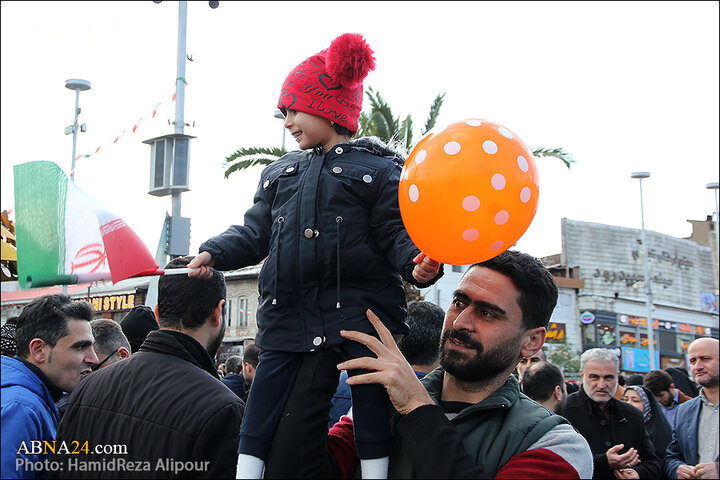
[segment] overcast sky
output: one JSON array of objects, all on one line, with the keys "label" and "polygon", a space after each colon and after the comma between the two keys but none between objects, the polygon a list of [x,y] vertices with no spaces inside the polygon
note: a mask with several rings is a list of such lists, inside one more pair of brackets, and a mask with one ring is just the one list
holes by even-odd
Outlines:
[{"label": "overcast sky", "polygon": [[[418,134],[436,94],[446,92],[439,123],[450,123],[469,117],[489,119],[510,128],[530,147],[562,147],[578,161],[570,170],[553,158],[539,158],[540,196],[537,216],[516,248],[540,256],[561,252],[560,218],[640,228],[639,182],[630,178],[631,171],[646,170],[652,176],[643,182],[646,229],[679,237],[691,235],[690,219],[703,219],[714,211],[715,194],[704,185],[718,180],[719,56],[718,2],[220,2],[219,9],[210,9],[207,2],[189,2],[186,49],[193,61],[187,62],[185,120],[192,124],[184,133],[198,137],[191,142],[190,192],[182,194],[182,216],[191,217],[191,255],[205,239],[241,222],[259,181],[261,166],[223,178],[223,158],[241,147],[282,145],[282,122],[273,117],[281,84],[293,67],[346,31],[362,33],[376,53],[377,67],[364,82],[382,94],[398,116],[412,115]],[[72,154],[72,136],[62,133],[73,121],[75,93],[63,85],[68,78],[89,80],[93,88],[80,94],[80,123],[87,123],[87,132],[78,134],[77,155],[99,153],[76,161],[76,184],[124,219],[154,254],[166,211],[171,211],[171,198],[148,196],[150,147],[141,141],[172,132],[177,55],[178,1],[148,2],[1,2],[1,209],[14,208],[12,165],[35,160],[52,160],[69,173]],[[288,134],[286,148],[298,148]],[[130,130],[142,116],[135,134]],[[159,102],[156,118],[150,116]]]}]

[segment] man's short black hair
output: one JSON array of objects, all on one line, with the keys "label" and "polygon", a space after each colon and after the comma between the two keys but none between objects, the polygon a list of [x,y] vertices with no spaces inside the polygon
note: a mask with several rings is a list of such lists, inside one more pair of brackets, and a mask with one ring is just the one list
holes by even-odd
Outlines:
[{"label": "man's short black hair", "polygon": [[508,250],[493,258],[471,266],[468,271],[474,267],[484,267],[500,273],[508,277],[513,283],[520,293],[519,303],[522,313],[522,321],[526,330],[539,327],[547,328],[549,320],[556,305],[558,297],[558,291],[557,286],[551,274],[539,259],[521,252]]},{"label": "man's short black hair", "polygon": [[58,340],[70,334],[67,321],[69,319],[92,321],[94,317],[93,307],[87,301],[73,301],[69,296],[61,294],[53,294],[40,297],[25,306],[18,318],[15,335],[17,355],[24,358],[29,356],[29,344],[35,338],[39,338],[52,347],[56,345]]},{"label": "man's short black hair", "polygon": [[398,347],[411,365],[430,365],[437,361],[439,354],[441,333],[445,314],[442,308],[430,302],[424,301],[415,301],[408,304],[407,322],[409,326],[409,333],[398,342]]},{"label": "man's short black hair", "polygon": [[94,340],[94,347],[99,356],[109,356],[119,348],[123,347],[127,349],[129,354],[132,351],[131,346],[120,325],[116,321],[109,319],[102,318],[94,320],[90,323]]},{"label": "man's short black hair", "polygon": [[[201,327],[211,315],[218,302],[226,298],[226,286],[224,277],[222,273],[213,269],[213,276],[209,279],[192,278],[185,275],[167,275],[161,276],[158,282],[158,301],[159,323],[161,327],[180,329],[195,329]],[[182,268],[187,266],[194,257],[188,256],[174,259],[166,265],[165,269]],[[223,304],[223,315],[225,309]]]},{"label": "man's short black hair", "polygon": [[556,386],[564,387],[564,378],[559,368],[551,363],[542,361],[532,364],[528,367],[523,376],[522,387],[523,393],[534,400],[540,402],[548,400],[551,396]]},{"label": "man's short black hair", "polygon": [[228,358],[225,362],[225,368],[227,374],[237,374],[242,371],[243,359],[238,355],[233,355]]},{"label": "man's short black hair", "polygon": [[654,396],[660,396],[663,392],[670,391],[673,381],[672,376],[667,372],[663,370],[652,370],[645,375],[644,382],[644,386],[652,392]]},{"label": "man's short black hair", "polygon": [[252,344],[244,348],[243,355],[243,363],[248,363],[255,368],[257,368],[259,361],[259,355],[261,352],[261,348],[254,344]]}]

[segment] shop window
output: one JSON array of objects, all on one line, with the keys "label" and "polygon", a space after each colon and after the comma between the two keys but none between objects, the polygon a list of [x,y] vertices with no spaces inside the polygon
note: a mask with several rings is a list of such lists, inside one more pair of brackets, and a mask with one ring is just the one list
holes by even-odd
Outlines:
[{"label": "shop window", "polygon": [[637,334],[637,329],[634,327],[620,326],[618,335],[620,340],[620,346],[624,347],[637,348],[640,341]]},{"label": "shop window", "polygon": [[616,326],[609,324],[598,324],[597,327],[598,345],[605,346],[617,345],[616,330]]},{"label": "shop window", "polygon": [[[640,337],[640,341],[637,346],[638,348],[649,349],[649,344],[647,330],[646,328],[641,330]],[[658,332],[654,330],[653,335],[653,344],[655,349],[657,350],[658,340]]]},{"label": "shop window", "polygon": [[687,353],[687,349],[694,339],[694,335],[690,334],[683,333],[676,335],[677,341],[677,353]]},{"label": "shop window", "polygon": [[583,344],[586,346],[593,345],[597,345],[596,338],[596,330],[594,324],[586,324],[582,325],[583,337]]},{"label": "shop window", "polygon": [[658,334],[659,346],[660,351],[676,353],[676,343],[675,332],[671,331],[664,330],[660,330],[656,333]]}]

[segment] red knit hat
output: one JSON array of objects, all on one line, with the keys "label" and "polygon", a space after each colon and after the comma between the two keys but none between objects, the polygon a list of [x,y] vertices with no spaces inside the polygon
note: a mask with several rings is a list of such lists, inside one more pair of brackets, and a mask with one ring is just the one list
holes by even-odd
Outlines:
[{"label": "red knit hat", "polygon": [[372,50],[360,34],[346,33],[336,38],[329,47],[305,60],[292,70],[283,84],[277,107],[286,115],[286,108],[323,117],[354,132],[358,131],[358,121],[362,107],[363,81],[370,71],[375,69],[375,61]]}]

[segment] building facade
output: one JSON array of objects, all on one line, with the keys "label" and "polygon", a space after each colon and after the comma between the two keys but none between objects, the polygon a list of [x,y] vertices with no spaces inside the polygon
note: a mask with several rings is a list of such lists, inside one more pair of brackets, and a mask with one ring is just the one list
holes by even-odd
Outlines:
[{"label": "building facade", "polygon": [[620,356],[622,369],[630,374],[650,371],[648,324],[651,324],[656,368],[675,366],[686,367],[687,346],[696,338],[704,336],[718,337],[718,313],[715,271],[712,249],[695,241],[673,237],[655,232],[646,231],[651,297],[651,311],[648,306],[643,263],[642,230],[562,219],[562,250],[559,263],[547,265],[551,270],[569,272],[572,277],[583,280],[585,286],[577,291],[578,322],[581,339],[577,345],[581,351],[596,347],[610,348]]}]

